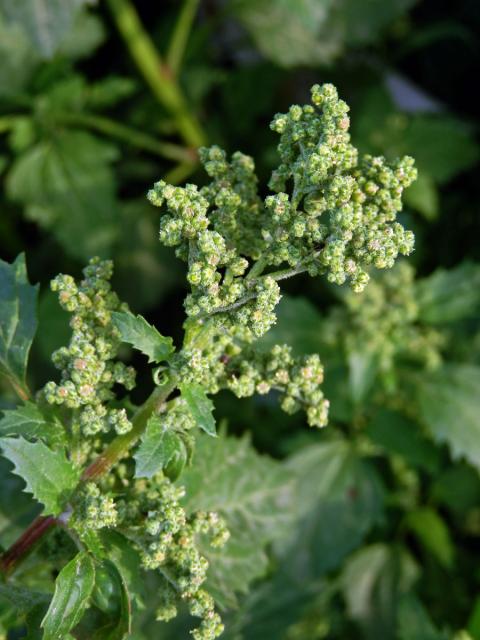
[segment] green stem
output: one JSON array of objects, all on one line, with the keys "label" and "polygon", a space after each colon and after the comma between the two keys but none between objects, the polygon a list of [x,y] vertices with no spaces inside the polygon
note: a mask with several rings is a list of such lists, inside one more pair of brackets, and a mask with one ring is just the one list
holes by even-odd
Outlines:
[{"label": "green stem", "polygon": [[192,162],[184,162],[180,163],[174,167],[164,176],[164,180],[168,183],[173,184],[178,184],[182,182],[189,176],[193,173],[196,167],[196,164]]},{"label": "green stem", "polygon": [[[297,267],[289,268],[266,274],[262,278],[269,278],[276,281],[280,281],[308,271],[308,267],[301,261]],[[230,311],[240,307],[257,297],[258,293],[250,293],[252,294],[247,294],[232,304],[217,308],[205,315],[206,318],[216,314]],[[251,279],[248,284],[252,286],[261,278],[257,277]],[[316,257],[321,253],[318,251],[311,256],[309,256],[308,261]],[[255,269],[256,264],[252,268],[250,273]],[[264,266],[262,265],[262,271]]]},{"label": "green stem", "polygon": [[164,385],[155,389],[143,405],[139,408],[132,421],[133,428],[126,434],[116,437],[97,458],[94,462],[89,465],[82,475],[81,480],[86,481],[93,480],[102,476],[112,468],[118,461],[124,457],[132,446],[139,440],[145,429],[148,421],[151,415],[159,410],[170,394],[175,389],[176,383],[175,377],[171,377]]},{"label": "green stem", "polygon": [[196,153],[191,149],[185,148],[176,144],[160,141],[148,135],[110,119],[105,117],[92,114],[60,113],[55,113],[55,121],[69,125],[85,127],[97,131],[110,137],[116,138],[133,146],[150,152],[165,158],[183,163],[195,164],[197,157]]},{"label": "green stem", "polygon": [[178,76],[180,70],[186,47],[198,7],[199,0],[185,0],[179,16],[176,23],[167,54],[167,60],[168,66],[174,76]]},{"label": "green stem", "polygon": [[178,84],[163,60],[143,26],[134,5],[128,0],[108,0],[112,15],[118,29],[131,55],[144,79],[157,99],[172,115],[175,120],[177,128],[187,144],[195,148],[201,146],[205,143],[205,135],[195,116],[189,112],[185,98]]}]

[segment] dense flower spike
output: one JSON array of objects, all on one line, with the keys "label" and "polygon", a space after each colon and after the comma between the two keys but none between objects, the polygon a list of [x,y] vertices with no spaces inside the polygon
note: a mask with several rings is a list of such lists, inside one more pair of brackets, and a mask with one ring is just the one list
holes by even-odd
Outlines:
[{"label": "dense flower spike", "polygon": [[117,383],[131,390],[135,384],[135,371],[119,362],[114,362],[120,342],[118,334],[111,321],[111,312],[119,310],[126,310],[127,306],[119,301],[115,293],[111,291],[109,282],[113,267],[112,263],[94,258],[84,270],[84,278],[78,286],[70,275],[60,275],[52,281],[51,287],[58,295],[61,306],[73,315],[70,323],[72,334],[68,347],[62,347],[53,354],[52,358],[56,367],[61,370],[61,380],[59,384],[52,381],[46,384],[42,393],[47,402],[51,404],[64,405],[70,409],[77,409],[72,420],[72,431],[79,432],[85,437],[92,437],[112,429],[119,434],[127,432],[132,428],[124,409],[107,408],[108,401],[114,398],[112,387]]}]

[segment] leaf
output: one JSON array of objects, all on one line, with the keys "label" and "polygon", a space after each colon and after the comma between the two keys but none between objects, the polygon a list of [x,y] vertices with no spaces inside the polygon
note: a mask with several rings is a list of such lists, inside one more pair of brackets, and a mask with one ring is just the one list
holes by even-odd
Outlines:
[{"label": "leaf", "polygon": [[34,591],[20,587],[10,583],[8,585],[0,583],[0,598],[3,598],[10,602],[16,609],[22,612],[28,612],[36,606],[48,602],[50,598],[49,594]]},{"label": "leaf", "polygon": [[0,259],[0,375],[5,375],[19,391],[21,397],[28,397],[28,389],[26,385],[26,374],[27,362],[31,344],[37,328],[36,309],[38,290],[38,285],[33,286],[28,283],[25,258],[21,253],[11,265]]},{"label": "leaf", "polygon": [[20,26],[28,37],[33,47],[46,59],[51,58],[68,30],[70,29],[81,7],[87,4],[89,0],[31,0],[19,3],[12,0],[0,0],[0,12],[9,23]]},{"label": "leaf", "polygon": [[104,529],[98,532],[101,542],[104,546],[107,556],[117,567],[128,585],[130,592],[138,601],[145,585],[144,578],[141,574],[141,561],[138,553],[126,538],[116,531]]},{"label": "leaf", "polygon": [[449,530],[445,522],[436,511],[428,507],[423,507],[410,511],[407,515],[405,521],[406,526],[413,532],[427,551],[434,555],[440,564],[447,569],[452,568],[454,562],[455,550],[450,534]]},{"label": "leaf", "polygon": [[216,437],[216,429],[215,420],[212,414],[214,409],[214,404],[208,397],[205,390],[201,385],[194,383],[186,383],[178,385],[182,396],[185,401],[198,427],[211,436]]},{"label": "leaf", "polygon": [[423,322],[436,325],[446,324],[479,315],[480,311],[480,265],[466,262],[450,270],[438,269],[429,276],[418,281],[416,285],[416,299],[419,309],[419,317]]},{"label": "leaf", "polygon": [[421,419],[436,442],[447,443],[451,451],[453,458],[463,457],[478,469],[480,468],[480,423],[479,419],[480,411],[480,367],[461,364],[449,364],[433,372],[426,372],[416,378],[416,383],[414,388],[419,414]]},{"label": "leaf", "polygon": [[383,448],[386,454],[393,454],[402,456],[410,465],[422,468],[433,474],[439,471],[441,460],[441,452],[432,442],[423,435],[419,425],[400,413],[381,408],[369,422],[366,428],[366,433],[373,442]]},{"label": "leaf", "polygon": [[150,478],[168,465],[173,461],[181,461],[185,464],[187,456],[185,446],[179,434],[165,428],[159,416],[153,416],[148,422],[139,447],[134,455],[136,465],[135,470],[135,478],[145,477]]},{"label": "leaf", "polygon": [[284,295],[277,308],[277,321],[270,331],[268,331],[258,344],[272,347],[276,344],[289,344],[296,355],[304,355],[319,352],[322,346],[320,335],[323,317],[315,306],[306,298]]},{"label": "leaf", "polygon": [[421,171],[412,185],[406,189],[403,197],[406,204],[421,213],[429,221],[437,219],[439,211],[439,197],[438,190],[433,179],[425,171]]},{"label": "leaf", "polygon": [[116,224],[118,216],[118,205],[116,199],[116,186],[111,164],[117,157],[117,149],[112,145],[103,141],[84,131],[74,131],[60,128],[53,137],[41,141],[22,154],[14,161],[6,178],[6,190],[9,197],[25,206],[26,216],[54,234],[57,240],[69,255],[83,261],[94,255],[108,256],[118,232]]},{"label": "leaf", "polygon": [[0,438],[13,435],[17,436],[21,436],[27,439],[41,439],[50,444],[54,443],[58,444],[62,442],[65,436],[62,426],[58,420],[54,417],[52,412],[48,415],[43,413],[38,406],[31,402],[27,402],[23,405],[11,410],[4,410],[3,416],[0,420]]},{"label": "leaf", "polygon": [[[102,585],[107,588],[102,589],[99,583],[99,570],[96,571],[96,582],[94,594],[97,606],[102,603],[99,599],[103,598],[104,611],[108,613],[113,609],[116,610],[113,621],[105,627],[98,630],[94,635],[92,640],[122,640],[128,636],[131,630],[131,604],[127,584],[117,565],[109,560],[105,560],[101,567],[105,573],[104,577],[108,577],[111,584]],[[116,597],[119,601],[114,601]]]},{"label": "leaf", "polygon": [[398,640],[448,640],[450,636],[439,632],[434,626],[427,612],[421,602],[413,594],[405,594],[400,600],[398,610]]},{"label": "leaf", "polygon": [[81,471],[75,469],[62,450],[53,451],[40,441],[32,443],[20,438],[1,438],[0,443],[4,456],[10,460],[15,466],[14,473],[22,477],[26,484],[26,492],[33,494],[34,498],[44,505],[44,514],[59,515],[62,511],[66,495],[75,488]]},{"label": "leaf", "polygon": [[399,598],[410,590],[418,574],[418,569],[410,555],[402,547],[390,547],[380,542],[363,548],[348,559],[340,577],[340,582],[346,602],[348,616],[358,624],[367,640],[394,640],[396,636],[395,631]]},{"label": "leaf", "polygon": [[235,15],[250,34],[256,46],[264,56],[278,64],[287,67],[304,64],[313,65],[330,61],[341,51],[342,43],[335,33],[320,33],[328,17],[328,12],[333,4],[332,0],[284,0],[280,2],[273,0],[238,0],[232,4]]},{"label": "leaf", "polygon": [[27,37],[20,25],[14,24],[7,24],[0,8],[0,58],[3,62],[0,66],[0,98],[9,97],[19,93],[26,87],[35,67],[38,63],[38,54],[33,50]]},{"label": "leaf", "polygon": [[383,502],[383,489],[375,472],[366,460],[361,459],[349,443],[341,439],[304,448],[289,458],[287,467],[298,477],[294,501],[297,511],[298,525],[291,532],[289,537],[277,546],[277,553],[288,560],[289,572],[303,581],[314,581],[326,572],[337,568],[345,556],[360,545],[368,532],[382,518]]},{"label": "leaf", "polygon": [[250,582],[264,574],[268,566],[265,548],[267,544],[285,534],[292,522],[293,516],[291,505],[293,482],[293,475],[279,463],[256,452],[245,437],[241,439],[220,436],[213,440],[204,436],[199,437],[193,464],[183,472],[181,482],[186,490],[186,507],[188,511],[203,510],[218,512],[226,521],[232,536],[225,547],[216,551],[206,544],[203,552],[211,561],[208,577],[208,587],[221,607],[233,607],[237,601],[236,594],[247,592]]},{"label": "leaf", "polygon": [[95,569],[93,561],[89,554],[85,552],[81,552],[63,567],[56,580],[54,594],[48,610],[41,625],[44,630],[43,640],[62,640],[68,632],[74,628],[82,618],[89,601],[95,582]]},{"label": "leaf", "polygon": [[171,338],[162,336],[155,327],[151,325],[140,315],[135,316],[129,312],[114,312],[112,316],[114,324],[119,331],[123,341],[129,343],[136,349],[149,357],[148,362],[161,362],[167,360],[174,352],[173,342]]}]

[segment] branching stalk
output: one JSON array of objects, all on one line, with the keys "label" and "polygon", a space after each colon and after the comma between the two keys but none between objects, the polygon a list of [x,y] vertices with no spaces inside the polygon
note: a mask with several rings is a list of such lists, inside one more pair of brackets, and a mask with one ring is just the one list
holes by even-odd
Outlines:
[{"label": "branching stalk", "polygon": [[188,145],[195,148],[205,144],[205,136],[201,126],[194,115],[190,112],[183,94],[176,80],[165,63],[142,24],[134,5],[128,0],[108,0],[112,15],[118,29],[131,55],[144,79],[159,102],[172,114],[181,135]]}]

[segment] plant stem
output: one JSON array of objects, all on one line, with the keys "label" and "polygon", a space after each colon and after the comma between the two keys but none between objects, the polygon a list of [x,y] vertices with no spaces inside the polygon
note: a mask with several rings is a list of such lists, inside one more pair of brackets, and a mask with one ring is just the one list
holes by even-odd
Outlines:
[{"label": "plant stem", "polygon": [[110,119],[105,117],[92,114],[83,114],[55,113],[55,120],[61,123],[86,127],[127,143],[133,146],[150,152],[165,158],[183,163],[195,164],[198,156],[194,150],[172,143],[160,141],[148,135]]},{"label": "plant stem", "polygon": [[177,82],[166,65],[143,26],[134,5],[128,0],[108,0],[112,15],[118,29],[131,55],[144,79],[157,99],[172,115],[180,133],[187,144],[195,148],[202,146],[205,142],[205,135],[195,116],[189,112],[185,98]]},{"label": "plant stem", "polygon": [[0,569],[5,576],[11,573],[20,561],[26,558],[36,545],[47,532],[57,524],[57,519],[52,516],[42,517],[44,516],[38,516],[19,538],[2,556],[0,560]]},{"label": "plant stem", "polygon": [[[280,281],[308,271],[308,266],[301,262],[297,266],[297,267],[284,269],[261,276],[263,278],[269,278],[276,281]],[[256,293],[250,293],[252,294],[247,294],[232,304],[217,308],[205,315],[207,317],[220,313],[229,311],[237,308],[256,298],[259,295]],[[259,277],[253,278],[249,281],[249,285],[252,286],[262,278]],[[311,256],[309,256],[308,260],[316,257],[321,253],[318,251]],[[247,277],[253,272],[257,264],[261,262],[261,258],[252,268]],[[264,268],[263,262],[260,268]]]},{"label": "plant stem", "polygon": [[178,164],[174,167],[164,176],[164,180],[168,183],[173,184],[178,184],[187,178],[194,171],[196,167],[196,163],[188,162],[184,162]]},{"label": "plant stem", "polygon": [[140,438],[151,415],[157,411],[165,401],[176,386],[176,380],[172,376],[164,385],[155,389],[143,405],[139,408],[132,421],[133,428],[126,434],[115,438],[97,458],[94,462],[89,465],[82,475],[81,480],[88,481],[96,479],[102,476],[116,464]]},{"label": "plant stem", "polygon": [[[145,402],[137,411],[132,421],[133,427],[127,434],[116,437],[97,458],[94,462],[89,465],[82,475],[80,482],[84,482],[94,480],[106,474],[129,450],[140,438],[152,413],[158,411],[176,386],[176,379],[172,376],[164,385],[156,388]],[[5,551],[0,560],[0,569],[6,576],[11,573],[22,560],[27,557],[34,547],[50,529],[67,519],[62,516],[70,516],[70,510],[67,510],[57,518],[52,516],[42,517],[37,517],[21,536],[9,549]]]},{"label": "plant stem", "polygon": [[199,0],[185,0],[182,8],[176,23],[167,54],[167,61],[169,69],[175,77],[179,74],[188,39],[195,17]]}]

